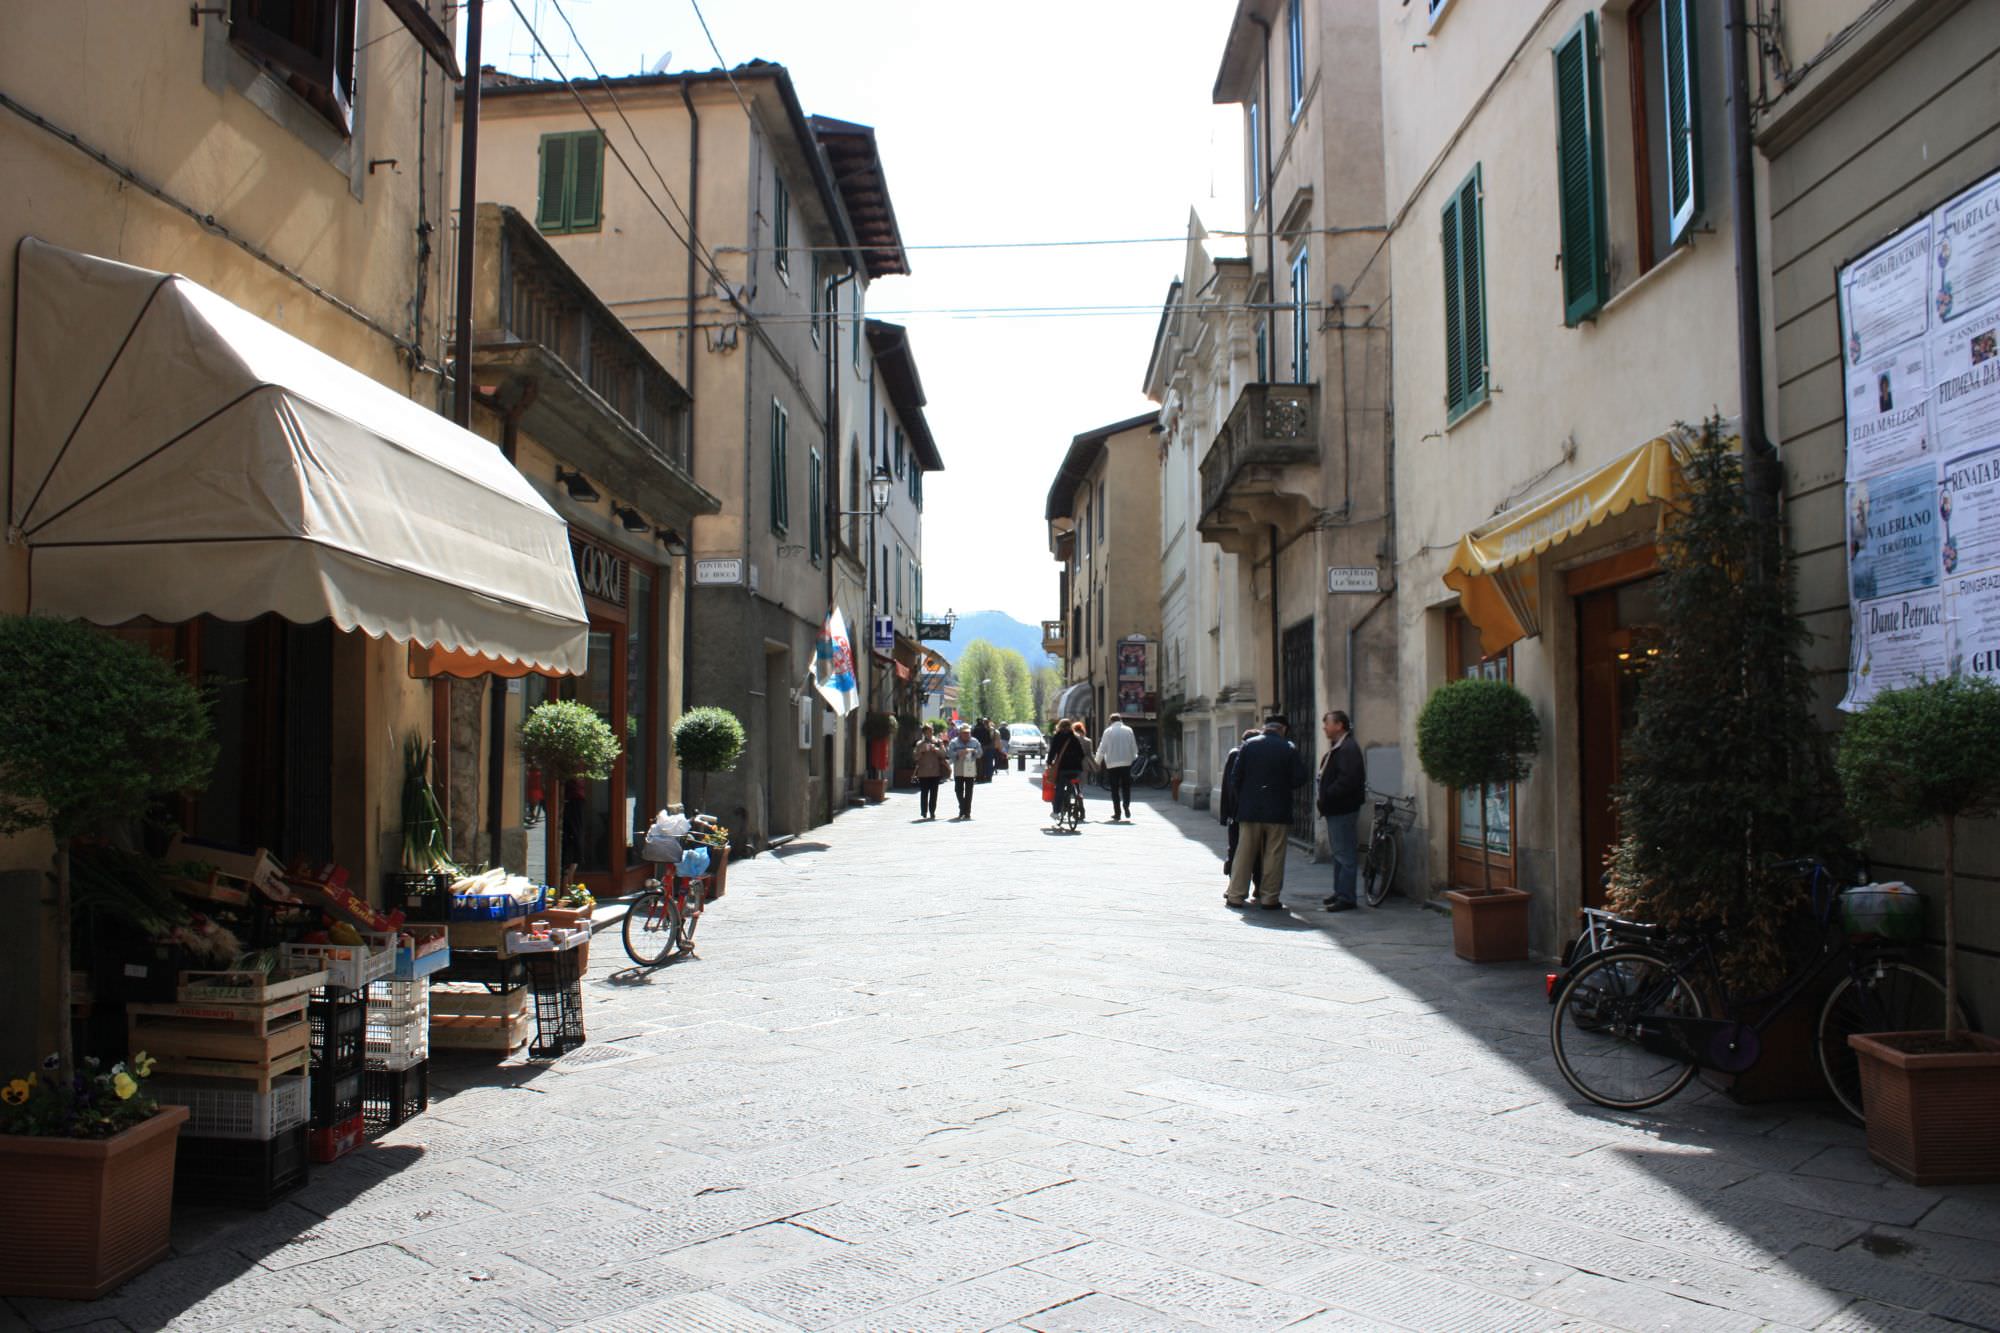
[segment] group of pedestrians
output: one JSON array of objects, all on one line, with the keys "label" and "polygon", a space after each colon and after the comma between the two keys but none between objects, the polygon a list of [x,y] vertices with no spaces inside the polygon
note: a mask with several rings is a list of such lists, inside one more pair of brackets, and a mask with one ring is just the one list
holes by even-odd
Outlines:
[{"label": "group of pedestrians", "polygon": [[935,729],[926,723],[921,729],[913,751],[915,775],[919,787],[920,820],[935,820],[939,788],[947,776],[953,779],[958,811],[954,821],[971,821],[975,785],[991,781],[996,766],[1004,767],[1008,745],[1008,728],[1003,724],[997,727],[983,717],[976,722],[960,722],[954,727]]},{"label": "group of pedestrians", "polygon": [[[1311,779],[1303,755],[1288,737],[1288,721],[1282,714],[1268,714],[1261,730],[1247,731],[1225,761],[1217,812],[1230,831],[1224,870],[1230,876],[1224,896],[1226,906],[1239,909],[1249,906],[1253,890],[1257,908],[1280,911],[1294,791]],[[1322,731],[1330,745],[1318,768],[1314,806],[1326,821],[1334,868],[1334,893],[1321,904],[1329,912],[1349,911],[1357,905],[1358,815],[1366,793],[1365,762],[1345,711],[1333,710],[1322,717]]]}]

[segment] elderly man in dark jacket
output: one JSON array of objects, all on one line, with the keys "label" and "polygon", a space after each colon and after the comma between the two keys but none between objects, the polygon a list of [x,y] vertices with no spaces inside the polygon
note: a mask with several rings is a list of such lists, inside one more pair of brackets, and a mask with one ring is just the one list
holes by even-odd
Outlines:
[{"label": "elderly man in dark jacket", "polygon": [[1311,775],[1302,756],[1283,733],[1287,722],[1281,714],[1266,717],[1263,734],[1242,744],[1231,778],[1230,802],[1241,831],[1224,903],[1235,909],[1246,906],[1253,864],[1259,867],[1257,906],[1265,910],[1280,910],[1293,791],[1306,783]]},{"label": "elderly man in dark jacket", "polygon": [[1366,798],[1365,762],[1345,711],[1333,710],[1322,718],[1323,731],[1331,746],[1320,763],[1315,806],[1326,820],[1333,865],[1334,894],[1322,903],[1325,911],[1344,911],[1356,908],[1357,836],[1358,813]]}]

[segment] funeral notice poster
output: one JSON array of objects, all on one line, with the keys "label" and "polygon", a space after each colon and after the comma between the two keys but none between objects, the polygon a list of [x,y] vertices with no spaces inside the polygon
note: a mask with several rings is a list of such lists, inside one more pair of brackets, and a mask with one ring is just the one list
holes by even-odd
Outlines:
[{"label": "funeral notice poster", "polygon": [[2000,174],[1995,172],[1841,267],[1837,280],[1846,449],[1845,534],[1852,636],[1848,689],[1842,708],[1859,708],[1881,690],[1955,672],[2000,678]]}]

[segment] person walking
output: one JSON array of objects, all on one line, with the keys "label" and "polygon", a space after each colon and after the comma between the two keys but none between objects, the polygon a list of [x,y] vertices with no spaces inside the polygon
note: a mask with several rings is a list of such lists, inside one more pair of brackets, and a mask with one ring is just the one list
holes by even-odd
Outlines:
[{"label": "person walking", "polygon": [[[1240,836],[1240,824],[1236,817],[1233,788],[1233,775],[1243,744],[1261,735],[1260,729],[1252,728],[1243,733],[1237,746],[1228,753],[1223,767],[1217,795],[1218,817],[1227,829],[1227,852],[1223,866],[1223,873],[1227,878],[1232,872]],[[1261,864],[1252,865],[1252,890],[1256,889],[1261,876]]]},{"label": "person walking", "polygon": [[972,802],[984,748],[974,737],[972,724],[960,723],[958,734],[945,749],[954,779],[955,791],[959,809],[957,820],[968,821],[972,818]]},{"label": "person walking", "polygon": [[984,783],[991,780],[994,736],[989,719],[981,716],[971,730],[971,738],[979,743],[982,748],[978,763],[977,782]]},{"label": "person walking", "polygon": [[1333,894],[1323,902],[1324,911],[1337,912],[1357,907],[1356,885],[1358,860],[1357,815],[1365,800],[1366,786],[1365,762],[1345,711],[1332,710],[1322,718],[1323,732],[1331,746],[1319,764],[1315,806],[1326,821],[1333,865]]},{"label": "person walking", "polygon": [[1224,901],[1231,908],[1245,908],[1251,879],[1250,868],[1255,863],[1261,869],[1257,906],[1265,910],[1280,910],[1293,791],[1306,783],[1311,775],[1299,751],[1284,735],[1286,722],[1282,714],[1267,714],[1262,733],[1241,745],[1233,775],[1232,803],[1242,831]]},{"label": "person walking", "polygon": [[1133,732],[1118,713],[1112,713],[1101,737],[1097,752],[1099,762],[1103,765],[1113,805],[1112,822],[1130,819],[1132,782],[1131,769],[1138,753],[1137,741]]},{"label": "person walking", "polygon": [[935,821],[939,786],[944,778],[950,774],[950,763],[943,745],[935,735],[931,726],[926,725],[921,728],[913,753],[914,766],[920,801],[920,819]]}]

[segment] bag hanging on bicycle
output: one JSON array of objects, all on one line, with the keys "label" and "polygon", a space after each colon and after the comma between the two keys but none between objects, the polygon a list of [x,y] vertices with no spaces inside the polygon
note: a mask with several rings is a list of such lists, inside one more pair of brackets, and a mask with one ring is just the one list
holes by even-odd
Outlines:
[{"label": "bag hanging on bicycle", "polygon": [[1056,772],[1051,768],[1045,772],[1042,784],[1041,798],[1046,803],[1053,803],[1056,789]]}]

